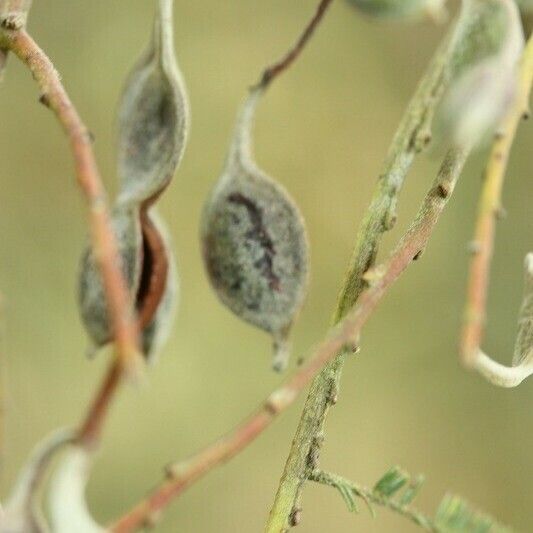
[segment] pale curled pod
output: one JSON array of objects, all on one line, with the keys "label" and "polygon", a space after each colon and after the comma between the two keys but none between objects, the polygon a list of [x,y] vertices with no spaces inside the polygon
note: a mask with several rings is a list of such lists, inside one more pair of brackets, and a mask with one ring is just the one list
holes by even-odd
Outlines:
[{"label": "pale curled pod", "polygon": [[41,482],[48,468],[50,462],[59,450],[72,441],[74,435],[70,429],[61,429],[55,431],[36,446],[26,463],[21,470],[10,495],[4,506],[0,511],[0,533],[48,533],[50,530],[43,515],[38,497]]},{"label": "pale curled pod", "polygon": [[514,0],[463,0],[461,10],[452,39],[453,51],[449,73],[450,83],[437,112],[437,126],[441,133],[452,143],[459,146],[475,146],[494,131],[512,103],[516,93],[518,65],[524,45],[524,38],[518,10]]},{"label": "pale curled pod", "polygon": [[86,502],[85,491],[92,461],[91,453],[79,446],[72,446],[62,457],[53,474],[48,492],[48,501],[50,520],[53,533],[105,533],[107,530],[100,526],[93,518],[90,513]]},{"label": "pale curled pod", "polygon": [[240,113],[224,169],[205,206],[202,219],[201,230],[204,263],[211,282],[220,300],[240,318],[272,334],[274,341],[274,368],[279,371],[286,367],[289,352],[288,337],[291,326],[304,300],[308,277],[308,244],[303,219],[296,205],[285,189],[259,169],[253,160],[251,152],[251,129],[256,107],[263,90],[259,87],[252,90]]},{"label": "pale curled pod", "polygon": [[[123,271],[137,315],[142,352],[151,361],[168,332],[172,319],[177,294],[176,269],[164,226],[155,213],[155,202],[168,185],[180,162],[185,148],[189,120],[188,101],[183,80],[175,59],[172,26],[172,0],[159,0],[152,37],[148,48],[129,76],[120,102],[118,153],[119,194],[113,213],[112,220],[117,238]],[[79,304],[83,322],[95,346],[99,347],[111,342],[113,335],[110,327],[104,289],[91,251],[88,247],[83,256],[79,286]]]},{"label": "pale curled pod", "polygon": [[525,271],[524,294],[518,320],[518,330],[511,367],[508,367],[497,362],[480,350],[473,364],[475,369],[483,375],[489,382],[502,387],[514,387],[518,385],[529,376],[533,374],[533,253],[526,255],[525,264]]},{"label": "pale curled pod", "polygon": [[440,20],[445,16],[445,6],[446,0],[348,0],[350,4],[362,12],[374,17],[382,19],[416,19],[425,17]]}]

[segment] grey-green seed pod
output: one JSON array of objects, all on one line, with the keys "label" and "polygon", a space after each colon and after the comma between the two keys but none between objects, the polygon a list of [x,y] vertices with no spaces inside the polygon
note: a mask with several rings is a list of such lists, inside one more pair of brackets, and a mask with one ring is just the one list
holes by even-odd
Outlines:
[{"label": "grey-green seed pod", "polygon": [[[182,157],[186,142],[189,119],[188,103],[184,85],[174,54],[172,26],[172,0],[159,0],[152,38],[149,47],[128,78],[120,106],[119,117],[118,167],[120,188],[112,220],[118,243],[123,271],[137,315],[140,334],[140,347],[147,358],[152,361],[167,333],[172,319],[177,293],[176,270],[164,226],[157,216],[154,203],[168,185]],[[91,249],[87,248],[83,256],[79,286],[79,303],[82,320],[95,346],[99,348],[112,340],[104,291]]]},{"label": "grey-green seed pod", "polygon": [[150,203],[166,188],[180,162],[186,145],[189,123],[189,108],[186,90],[175,56],[172,26],[172,0],[158,0],[159,9],[155,21],[153,35],[149,46],[128,77],[122,97],[119,112],[118,173],[120,180],[120,190],[117,203]]},{"label": "grey-green seed pod", "polygon": [[361,11],[373,17],[387,19],[405,19],[403,18],[414,19],[426,17],[436,19],[441,19],[445,13],[444,7],[446,0],[348,0],[350,4],[354,6]]},{"label": "grey-green seed pod", "polygon": [[[514,0],[463,0],[461,12],[452,39],[453,53],[449,75],[450,84],[437,113],[437,128],[454,144],[462,146],[474,146],[494,131],[512,102],[516,92],[517,74],[517,67],[523,49],[524,39],[518,10]],[[454,42],[462,44],[455,47]]]},{"label": "grey-green seed pod", "polygon": [[[177,299],[177,285],[174,261],[162,222],[151,211],[142,211],[136,206],[119,206],[114,209],[112,220],[118,243],[123,273],[137,313],[139,330],[141,334],[140,345],[142,351],[149,361],[153,361],[154,357],[162,343],[166,338],[174,313],[175,303]],[[79,301],[81,317],[94,346],[98,348],[111,342],[112,338],[103,285],[91,248],[87,247],[83,255],[79,283]]]},{"label": "grey-green seed pod", "polygon": [[252,91],[241,110],[224,170],[209,198],[204,209],[201,228],[203,256],[209,278],[220,300],[233,312],[246,321],[270,333],[274,340],[274,369],[280,371],[287,366],[289,352],[288,337],[290,328],[304,300],[308,277],[308,245],[303,219],[296,205],[285,190],[256,166],[251,155],[251,128],[257,103],[264,90],[257,88]]}]

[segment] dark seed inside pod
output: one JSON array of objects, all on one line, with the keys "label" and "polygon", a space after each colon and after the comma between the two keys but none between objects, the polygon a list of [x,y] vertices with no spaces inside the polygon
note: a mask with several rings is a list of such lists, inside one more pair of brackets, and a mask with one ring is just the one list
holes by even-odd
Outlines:
[{"label": "dark seed inside pod", "polygon": [[142,265],[140,281],[135,301],[135,305],[138,313],[139,327],[141,331],[150,323],[160,303],[165,291],[169,267],[167,255],[164,242],[160,234],[146,212],[141,214],[142,242]]},{"label": "dark seed inside pod", "polygon": [[[144,208],[139,216],[136,209],[116,209],[113,220],[118,239],[123,271],[137,311],[139,331],[143,337],[146,328],[153,323],[156,314],[168,289],[170,270],[170,260],[164,239],[148,213]],[[82,267],[80,279],[80,306],[82,317],[86,327],[96,346],[102,346],[113,340],[109,326],[106,302],[99,272],[95,264],[92,251],[88,248],[82,259]],[[142,338],[143,351],[147,357],[150,353],[150,345]]]},{"label": "dark seed inside pod", "polygon": [[210,280],[219,297],[234,313],[248,322],[272,334],[275,348],[274,366],[277,371],[286,367],[288,353],[287,339],[291,325],[303,302],[307,283],[308,267],[308,247],[304,223],[297,207],[286,191],[272,179],[254,165],[249,150],[249,128],[258,94],[252,94],[246,103],[240,116],[231,150],[224,171],[208,201],[203,214],[202,227],[203,257]]}]

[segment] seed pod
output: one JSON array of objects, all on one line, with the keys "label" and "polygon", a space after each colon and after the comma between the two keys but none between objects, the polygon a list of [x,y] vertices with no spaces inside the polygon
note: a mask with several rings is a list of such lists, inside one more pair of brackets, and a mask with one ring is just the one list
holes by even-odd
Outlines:
[{"label": "seed pod", "polygon": [[256,166],[251,153],[251,128],[257,103],[264,89],[256,88],[251,92],[240,113],[225,167],[204,208],[201,227],[203,256],[209,278],[221,301],[233,312],[246,321],[272,334],[274,341],[274,368],[280,372],[287,364],[289,351],[288,340],[289,330],[303,302],[306,290],[308,275],[308,245],[303,219],[296,205],[285,190]]},{"label": "seed pod", "polygon": [[351,4],[361,11],[374,17],[388,19],[413,18],[420,18],[426,16],[437,20],[442,18],[445,14],[444,5],[447,0],[348,0]]},{"label": "seed pod", "polygon": [[[156,216],[154,203],[169,183],[183,155],[187,134],[189,118],[187,98],[183,82],[174,57],[172,26],[172,0],[159,0],[153,35],[149,47],[128,78],[121,102],[119,116],[118,169],[120,188],[112,219],[120,254],[123,273],[137,314],[143,352],[150,361],[166,336],[171,322],[177,290],[175,267],[162,221]],[[92,251],[89,247],[83,255],[79,287],[80,316],[96,348],[109,343],[112,339],[104,290]]]},{"label": "seed pod", "polygon": [[516,92],[517,74],[517,65],[523,49],[524,39],[518,10],[513,0],[463,0],[462,8],[452,41],[452,48],[456,42],[461,46],[455,45],[450,68],[450,85],[444,97],[437,114],[437,124],[442,133],[454,144],[462,146],[474,146],[495,129],[512,102]]},{"label": "seed pod", "polygon": [[130,74],[123,94],[119,112],[118,173],[120,178],[120,192],[117,202],[149,205],[159,196],[169,183],[182,157],[186,143],[189,120],[189,109],[187,96],[183,80],[175,58],[172,25],[172,0],[159,0],[158,4],[159,8],[150,45]]}]

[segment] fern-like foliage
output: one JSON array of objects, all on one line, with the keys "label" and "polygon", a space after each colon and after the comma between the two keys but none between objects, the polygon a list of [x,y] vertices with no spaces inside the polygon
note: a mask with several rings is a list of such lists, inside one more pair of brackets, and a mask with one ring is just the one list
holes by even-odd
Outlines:
[{"label": "fern-like foliage", "polygon": [[385,507],[405,517],[425,530],[440,533],[512,533],[511,529],[498,523],[494,518],[473,508],[470,504],[460,497],[452,494],[446,494],[440,503],[434,515],[430,516],[415,509],[412,505],[424,483],[423,475],[412,477],[402,469],[396,466],[390,469],[382,476],[378,480],[371,489],[348,480],[337,475],[317,470],[311,474],[310,480],[333,487],[338,491],[351,512],[359,512],[358,501],[362,500],[370,510],[372,517],[376,515],[374,506],[380,506]]}]

